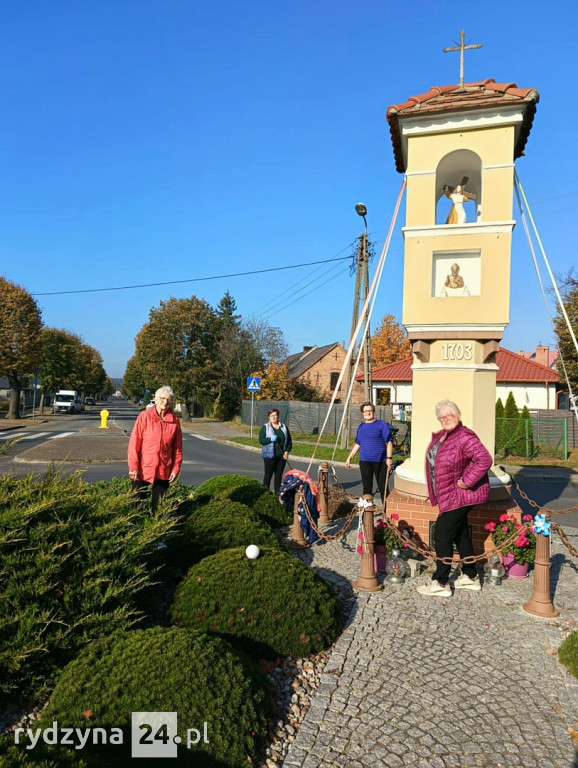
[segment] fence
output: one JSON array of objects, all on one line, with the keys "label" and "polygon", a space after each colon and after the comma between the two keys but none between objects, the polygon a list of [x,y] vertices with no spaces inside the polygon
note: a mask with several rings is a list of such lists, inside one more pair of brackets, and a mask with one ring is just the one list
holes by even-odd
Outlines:
[{"label": "fence", "polygon": [[564,418],[543,417],[539,413],[529,419],[516,418],[512,419],[496,419],[496,454],[504,456],[522,456],[528,458],[547,455],[566,460],[568,456],[568,421]]},{"label": "fence", "polygon": [[[313,434],[319,434],[329,410],[329,403],[312,403],[297,401],[255,401],[254,405],[253,426],[260,426],[268,421],[267,412],[272,408],[278,408],[280,412],[280,419],[288,426],[291,431]],[[324,432],[337,434],[343,416],[344,404],[334,404]],[[351,432],[354,437],[358,426],[363,420],[359,405],[351,405],[350,409],[351,421]],[[375,414],[376,418],[392,423],[392,406],[381,406],[377,405]],[[251,425],[251,400],[244,400],[242,404],[241,423]]]}]

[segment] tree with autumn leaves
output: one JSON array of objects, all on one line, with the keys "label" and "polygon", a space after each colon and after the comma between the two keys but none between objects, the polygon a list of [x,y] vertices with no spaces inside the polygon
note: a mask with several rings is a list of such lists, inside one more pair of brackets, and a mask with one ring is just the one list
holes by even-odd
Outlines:
[{"label": "tree with autumn leaves", "polygon": [[376,332],[371,339],[371,356],[373,368],[383,367],[393,362],[407,358],[411,355],[411,345],[404,330],[400,324],[396,322],[393,314],[387,314],[383,318]]},{"label": "tree with autumn leaves", "polygon": [[142,397],[147,389],[152,392],[165,383],[171,386],[186,418],[200,405],[205,413],[218,418],[230,418],[239,412],[246,386],[247,377],[281,355],[287,354],[280,330],[260,321],[244,322],[239,314],[233,297],[227,292],[214,310],[205,300],[193,296],[189,299],[171,299],[150,310],[149,320],[136,336],[134,356],[129,360],[123,381],[123,389],[129,395]]},{"label": "tree with autumn leaves", "polygon": [[7,419],[19,419],[21,392],[38,371],[44,394],[64,388],[74,389],[82,392],[109,393],[112,383],[104,369],[100,353],[82,340],[80,336],[63,330],[43,327],[41,312],[34,298],[23,288],[0,276],[0,375],[8,378],[11,394]]},{"label": "tree with autumn leaves", "polygon": [[42,320],[41,312],[34,298],[23,288],[0,276],[0,375],[8,377],[11,393],[8,415],[8,419],[18,419],[20,415],[20,396],[23,388],[41,362],[42,350],[41,336]]}]

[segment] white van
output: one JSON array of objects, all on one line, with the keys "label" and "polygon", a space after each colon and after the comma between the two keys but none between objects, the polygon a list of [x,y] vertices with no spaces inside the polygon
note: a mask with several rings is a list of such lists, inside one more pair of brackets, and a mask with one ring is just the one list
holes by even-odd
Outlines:
[{"label": "white van", "polygon": [[60,390],[54,395],[53,409],[53,413],[78,413],[81,409],[79,394],[75,391],[69,390]]}]

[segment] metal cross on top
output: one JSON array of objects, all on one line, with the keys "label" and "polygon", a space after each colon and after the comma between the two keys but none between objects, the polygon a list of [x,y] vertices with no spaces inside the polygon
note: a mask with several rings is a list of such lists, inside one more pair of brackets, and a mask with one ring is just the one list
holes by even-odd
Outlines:
[{"label": "metal cross on top", "polygon": [[464,32],[463,28],[460,32],[460,45],[455,47],[448,47],[443,49],[443,52],[451,52],[460,51],[460,78],[459,83],[460,87],[463,87],[464,81],[464,51],[471,49],[478,49],[482,47],[482,44],[478,44],[464,45]]}]

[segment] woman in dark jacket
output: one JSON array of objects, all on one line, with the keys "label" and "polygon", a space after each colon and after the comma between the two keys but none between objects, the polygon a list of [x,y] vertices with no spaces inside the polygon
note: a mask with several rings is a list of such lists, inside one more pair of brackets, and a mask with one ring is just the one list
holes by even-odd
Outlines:
[{"label": "woman in dark jacket", "polygon": [[275,475],[274,490],[278,496],[282,480],[284,468],[292,446],[292,440],[288,427],[279,421],[279,409],[273,408],[268,411],[269,422],[261,428],[259,435],[259,443],[261,444],[265,470],[263,484],[269,489],[271,478]]},{"label": "woman in dark jacket", "polygon": [[[437,557],[451,558],[453,554],[453,543],[457,545],[460,558],[474,555],[468,528],[468,513],[476,505],[484,503],[489,499],[488,471],[492,464],[492,457],[474,432],[462,424],[460,411],[456,404],[445,399],[436,405],[436,415],[443,428],[434,434],[426,452],[426,474],[430,503],[439,507],[439,513],[435,526],[434,543]],[[438,560],[431,583],[417,587],[417,591],[424,595],[444,597],[450,597],[452,593],[449,584],[451,566]],[[456,589],[480,590],[481,586],[473,564],[463,564],[461,576],[453,583]]]}]

